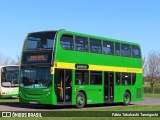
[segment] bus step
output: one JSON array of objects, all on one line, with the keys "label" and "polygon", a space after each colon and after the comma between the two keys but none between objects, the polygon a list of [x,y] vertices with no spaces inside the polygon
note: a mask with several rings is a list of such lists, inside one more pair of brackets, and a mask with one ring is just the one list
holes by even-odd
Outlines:
[{"label": "bus step", "polygon": [[113,100],[106,100],[103,102],[108,103],[113,103]]},{"label": "bus step", "polygon": [[[105,96],[105,98],[108,98],[108,96]],[[110,96],[110,98],[113,98],[113,96]]]},{"label": "bus step", "polygon": [[58,106],[65,105],[72,105],[72,103],[70,102],[58,102],[57,106],[58,104]]}]

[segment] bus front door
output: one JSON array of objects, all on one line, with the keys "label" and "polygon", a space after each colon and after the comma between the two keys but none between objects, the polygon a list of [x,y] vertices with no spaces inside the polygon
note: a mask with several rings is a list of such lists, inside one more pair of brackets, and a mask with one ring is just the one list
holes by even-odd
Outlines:
[{"label": "bus front door", "polygon": [[107,103],[113,102],[114,98],[114,72],[105,72],[104,75],[104,102]]},{"label": "bus front door", "polygon": [[55,87],[55,91],[57,98],[57,104],[71,104],[71,100],[72,96],[71,97],[72,93],[72,88],[71,84],[72,78],[72,71],[68,69],[56,69],[55,72],[55,84],[54,82]]}]

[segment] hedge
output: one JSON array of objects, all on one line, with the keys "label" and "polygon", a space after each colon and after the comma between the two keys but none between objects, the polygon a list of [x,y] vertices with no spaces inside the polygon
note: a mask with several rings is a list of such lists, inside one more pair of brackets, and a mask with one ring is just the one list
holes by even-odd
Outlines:
[{"label": "hedge", "polygon": [[[152,88],[150,87],[144,87],[144,92],[147,93],[152,93]],[[159,94],[160,94],[160,88],[154,88],[154,93]]]}]

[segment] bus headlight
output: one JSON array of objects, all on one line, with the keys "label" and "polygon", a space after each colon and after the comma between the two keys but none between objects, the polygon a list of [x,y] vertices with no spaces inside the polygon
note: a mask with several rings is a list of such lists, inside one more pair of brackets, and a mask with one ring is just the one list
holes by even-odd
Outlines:
[{"label": "bus headlight", "polygon": [[1,92],[1,94],[7,94],[5,92]]},{"label": "bus headlight", "polygon": [[11,93],[9,92],[1,92],[2,95],[9,94]]}]

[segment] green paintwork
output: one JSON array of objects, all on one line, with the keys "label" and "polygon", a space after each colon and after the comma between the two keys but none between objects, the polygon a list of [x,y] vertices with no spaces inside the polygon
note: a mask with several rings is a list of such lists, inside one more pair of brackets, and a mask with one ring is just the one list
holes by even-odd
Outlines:
[{"label": "green paintwork", "polygon": [[18,98],[19,94],[15,94],[3,95],[1,93],[0,98]]},{"label": "green paintwork", "polygon": [[[115,66],[128,67],[137,68],[141,68],[142,63],[141,59],[125,57],[116,56],[110,55],[100,54],[85,52],[73,51],[69,50],[65,50],[61,47],[60,42],[60,37],[64,34],[70,34],[78,36],[85,36],[90,38],[94,38],[98,39],[107,40],[117,41],[118,40],[116,40],[104,38],[92,36],[91,35],[87,35],[78,33],[70,32],[62,30],[63,31],[59,31],[58,35],[57,33],[56,48],[55,61],[62,62],[76,63],[83,64],[87,63],[90,64],[100,65]],[[138,44],[127,42],[118,41],[119,42],[128,44],[140,46]]]},{"label": "green paintwork", "polygon": [[[77,36],[81,36],[105,40],[109,40],[114,42],[127,43],[125,44],[135,45],[140,47],[139,44],[135,43],[128,42],[116,40],[114,39],[100,37],[89,35],[73,32],[68,31],[64,30],[57,31],[56,42],[54,58],[54,62],[66,62],[70,63],[87,64],[99,65],[114,66],[124,67],[135,68],[142,68],[142,59],[137,58],[133,58],[117,56],[100,54],[84,52],[65,50],[61,47],[60,42],[60,37],[64,34],[69,34]],[[76,96],[79,91],[83,91],[86,95],[87,99],[87,104],[105,103],[104,102],[104,76],[102,77],[102,85],[75,85],[75,70],[72,70],[72,105],[76,105]],[[39,105],[40,104],[50,104],[57,105],[57,98],[54,89],[54,74],[53,77],[52,75],[53,79],[52,87],[47,89],[35,89],[19,88],[20,90],[20,102],[27,103],[31,102],[32,101],[37,101]],[[142,88],[142,74],[138,73],[137,73],[136,77],[137,79],[135,85],[121,86],[123,85],[115,85],[115,77],[114,80],[114,102],[123,102],[123,96],[126,90],[130,91],[131,95],[131,101],[141,101],[143,97],[143,94],[142,90],[141,91],[142,96],[139,98],[136,97],[136,92],[137,88]],[[29,95],[30,93],[35,94],[34,96]],[[102,74],[104,75],[104,72]]]},{"label": "green paintwork", "polygon": [[0,94],[0,98],[17,98],[19,96],[18,89],[16,90],[12,90],[14,91],[10,90],[9,94]]}]

